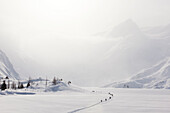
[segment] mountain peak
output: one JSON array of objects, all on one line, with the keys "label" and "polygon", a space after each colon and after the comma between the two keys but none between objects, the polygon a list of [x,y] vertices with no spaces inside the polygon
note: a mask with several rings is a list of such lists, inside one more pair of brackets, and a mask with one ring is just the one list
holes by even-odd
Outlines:
[{"label": "mountain peak", "polygon": [[133,35],[141,33],[141,31],[137,24],[131,19],[129,19],[127,20],[113,28],[108,34],[109,37],[116,37],[128,35]]}]

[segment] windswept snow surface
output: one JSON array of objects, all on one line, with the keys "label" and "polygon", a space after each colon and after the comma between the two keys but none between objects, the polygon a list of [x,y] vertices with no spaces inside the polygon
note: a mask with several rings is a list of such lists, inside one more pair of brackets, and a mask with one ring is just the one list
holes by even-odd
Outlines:
[{"label": "windswept snow surface", "polygon": [[16,80],[20,79],[19,74],[14,70],[13,66],[9,60],[5,53],[0,50],[0,78],[4,78],[8,76],[10,79],[18,79]]},{"label": "windswept snow surface", "polygon": [[[170,91],[168,90],[163,89],[159,90],[153,89],[148,90],[146,89],[117,89],[109,88],[111,89],[97,88],[86,88],[86,90],[92,91],[96,91],[94,92],[77,92],[67,91],[55,92],[51,93],[47,92],[43,94],[38,93],[34,95],[21,95],[23,96],[17,95],[11,95],[7,96],[1,95],[0,98],[0,105],[1,107],[0,112],[3,113],[169,113],[170,111]],[[114,94],[114,95],[110,100],[106,101],[103,99],[107,99],[111,96],[107,93],[109,92]],[[103,102],[99,101],[103,100]]]},{"label": "windswept snow surface", "polygon": [[124,88],[128,86],[130,88],[155,88],[160,89],[164,88],[166,89],[170,89],[170,57],[168,57],[166,58],[157,64],[151,67],[152,68],[145,69],[141,71],[133,76],[128,80],[123,81],[119,82],[115,82],[105,86],[105,87],[109,87]]}]

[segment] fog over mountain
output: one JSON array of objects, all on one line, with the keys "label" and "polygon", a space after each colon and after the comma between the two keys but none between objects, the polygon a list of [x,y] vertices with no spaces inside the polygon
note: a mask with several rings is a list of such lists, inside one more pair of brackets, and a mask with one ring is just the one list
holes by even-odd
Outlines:
[{"label": "fog over mountain", "polygon": [[127,1],[113,0],[102,1],[104,0],[60,0],[16,0],[6,0],[4,1],[0,1],[0,48],[8,57],[16,71],[20,76],[22,78],[27,78],[30,76],[33,78],[37,77],[52,78],[55,76],[63,79],[72,81],[72,83],[82,86],[102,86],[109,83],[127,78],[144,69],[149,68],[165,58],[170,56],[170,50],[168,49],[170,45],[170,12],[169,8],[170,0],[131,0]]},{"label": "fog over mountain", "polygon": [[170,0],[0,0],[0,108],[0,113],[56,113],[114,113],[144,113],[170,113],[170,31]]},{"label": "fog over mountain", "polygon": [[[72,38],[76,40],[71,40],[64,35],[58,44],[58,49],[55,45],[51,45],[52,48],[54,46],[55,50],[50,50],[46,49],[35,51],[39,53],[36,53],[31,56],[29,54],[31,50],[23,52],[27,54],[23,54],[21,49],[17,49],[11,52],[11,50],[6,50],[13,62],[16,67],[16,69],[20,74],[22,78],[31,76],[34,77],[38,77],[40,76],[52,78],[53,76],[57,76],[63,78],[67,80],[71,80],[77,84],[88,86],[96,85],[100,86],[114,81],[124,79],[141,70],[149,67],[153,65],[159,61],[170,55],[170,50],[168,49],[170,46],[170,40],[168,36],[169,30],[166,30],[169,28],[168,25],[159,27],[145,28],[140,29],[140,28],[133,20],[129,19],[119,24],[115,27],[102,34],[98,34],[87,39],[86,37],[78,38],[74,37]],[[53,56],[48,56],[49,52],[57,52],[60,54]],[[47,60],[40,59],[35,55],[40,54]],[[59,44],[60,42],[65,43],[66,47]],[[37,45],[41,47],[45,45]],[[55,62],[51,59],[56,59]],[[158,32],[154,33],[156,29]],[[55,40],[53,37],[51,40]],[[46,43],[52,43],[47,41]],[[7,49],[12,49],[11,47]],[[62,52],[59,50],[62,49]]]}]

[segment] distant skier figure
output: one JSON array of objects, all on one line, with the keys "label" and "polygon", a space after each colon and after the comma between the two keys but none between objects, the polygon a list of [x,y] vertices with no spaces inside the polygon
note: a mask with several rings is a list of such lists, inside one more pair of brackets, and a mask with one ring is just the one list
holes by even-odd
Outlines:
[{"label": "distant skier figure", "polygon": [[108,98],[111,99],[111,97]]},{"label": "distant skier figure", "polygon": [[102,103],[102,100],[101,101]]},{"label": "distant skier figure", "polygon": [[68,81],[68,85],[71,84],[71,81]]},{"label": "distant skier figure", "polygon": [[107,99],[104,100],[107,101]]},{"label": "distant skier figure", "polygon": [[109,93],[107,93],[113,97],[113,93],[112,95],[109,91]]},{"label": "distant skier figure", "polygon": [[1,84],[1,90],[5,90],[6,88],[6,84],[4,79],[2,86]]}]

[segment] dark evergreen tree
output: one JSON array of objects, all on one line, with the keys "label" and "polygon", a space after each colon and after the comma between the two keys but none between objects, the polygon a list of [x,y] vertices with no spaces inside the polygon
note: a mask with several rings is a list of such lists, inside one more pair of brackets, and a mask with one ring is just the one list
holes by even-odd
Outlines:
[{"label": "dark evergreen tree", "polygon": [[20,89],[21,85],[21,84],[18,80],[18,89]]},{"label": "dark evergreen tree", "polygon": [[46,78],[46,82],[45,86],[47,87],[47,76]]},{"label": "dark evergreen tree", "polygon": [[1,90],[5,90],[6,88],[6,84],[4,79],[2,86],[1,84]]},{"label": "dark evergreen tree", "polygon": [[16,89],[16,86],[15,82],[12,82],[11,88],[14,89]]},{"label": "dark evergreen tree", "polygon": [[10,86],[10,80],[8,78],[8,87],[7,87],[9,90]]},{"label": "dark evergreen tree", "polygon": [[54,77],[52,82],[54,86],[55,85],[57,84],[57,81],[55,77]]},{"label": "dark evergreen tree", "polygon": [[1,77],[0,79],[0,90],[1,88]]},{"label": "dark evergreen tree", "polygon": [[20,86],[21,89],[24,88],[23,83],[21,83]]},{"label": "dark evergreen tree", "polygon": [[28,80],[27,87],[27,89],[30,85],[30,82]]}]

